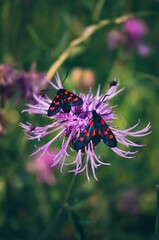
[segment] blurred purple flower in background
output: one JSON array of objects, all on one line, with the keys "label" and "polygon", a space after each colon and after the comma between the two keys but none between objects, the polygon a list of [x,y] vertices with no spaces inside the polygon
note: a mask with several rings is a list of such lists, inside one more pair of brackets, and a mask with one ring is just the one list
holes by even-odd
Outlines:
[{"label": "blurred purple flower in background", "polygon": [[127,191],[122,193],[118,203],[117,206],[118,210],[119,210],[126,213],[133,215],[139,214],[140,212],[139,200],[139,196],[138,192],[134,191]]},{"label": "blurred purple flower in background", "polygon": [[107,45],[109,49],[113,49],[116,48],[121,44],[123,40],[123,36],[121,32],[113,30],[112,29],[109,33],[108,31],[107,38]]},{"label": "blurred purple flower in background", "polygon": [[49,154],[47,152],[40,158],[39,159],[37,155],[37,157],[32,159],[32,162],[28,163],[27,168],[29,172],[35,172],[37,175],[39,181],[42,182],[46,183],[50,185],[53,185],[55,182],[54,172],[54,168],[51,168],[53,157],[57,154],[57,150],[53,149],[51,149]]},{"label": "blurred purple flower in background", "polygon": [[38,94],[42,88],[45,88],[48,83],[48,81],[44,78],[44,74],[42,73],[38,73],[36,70],[36,66],[34,62],[31,66],[31,67],[30,71],[26,72],[14,69],[13,67],[7,64],[1,64],[0,67],[0,81],[1,93],[1,97],[3,96],[8,100],[10,100],[10,98],[14,97],[14,104],[23,100],[27,98],[28,100],[33,101],[33,93],[34,93]]},{"label": "blurred purple flower in background", "polygon": [[[88,123],[89,120],[92,116],[92,112],[96,107],[99,102],[101,102],[97,110],[98,113],[100,113],[105,121],[110,124],[115,117],[113,110],[115,106],[109,106],[108,100],[112,98],[122,91],[124,89],[117,90],[119,85],[118,82],[116,86],[111,86],[107,93],[107,98],[102,102],[103,97],[100,93],[100,87],[98,88],[95,96],[94,97],[90,88],[89,94],[79,94],[83,101],[83,105],[79,107],[72,107],[70,112],[66,113],[60,112],[50,118],[50,124],[43,126],[37,126],[32,133],[30,133],[31,123],[21,124],[21,127],[26,131],[27,135],[30,140],[36,139],[40,141],[44,136],[55,134],[49,142],[42,146],[38,148],[34,154],[41,152],[41,157],[48,151],[54,142],[61,138],[62,140],[61,150],[53,157],[52,162],[52,166],[56,166],[61,161],[61,171],[64,165],[73,165],[76,167],[72,170],[69,170],[76,174],[80,173],[85,170],[89,181],[88,167],[90,163],[92,170],[94,178],[96,179],[95,169],[102,165],[111,165],[108,163],[100,161],[100,156],[95,155],[95,148],[91,140],[86,148],[84,153],[80,150],[78,151],[74,161],[68,162],[67,157],[69,156],[68,152],[70,144],[75,141]],[[139,124],[139,122],[130,128],[122,130],[116,128],[109,125],[116,138],[119,145],[124,145],[124,147],[140,147],[144,145],[137,144],[127,138],[130,137],[140,137],[145,136],[150,133],[150,122],[144,129],[137,131],[133,131]],[[22,111],[31,114],[38,114],[47,116],[47,112],[52,100],[47,97],[37,96],[35,93],[34,97],[37,103],[35,104],[28,104],[28,109]],[[123,150],[118,147],[115,147],[111,150],[120,156],[126,158],[132,158],[136,152],[127,151]],[[56,73],[56,81],[57,85],[50,83],[55,89],[59,90],[62,86],[59,76]],[[82,157],[85,156],[85,159]]]},{"label": "blurred purple flower in background", "polygon": [[39,93],[41,89],[45,88],[48,83],[48,82],[44,76],[44,74],[42,73],[38,73],[36,70],[36,65],[34,62],[31,66],[30,70],[28,72],[20,71],[18,72],[16,77],[17,85],[19,89],[20,95],[20,99],[26,98],[32,101],[34,100],[33,95],[34,93],[37,94]]},{"label": "blurred purple flower in background", "polygon": [[14,70],[10,65],[6,64],[1,64],[0,67],[0,78],[1,82],[3,81],[5,85],[9,85],[13,83],[14,79],[13,77],[14,71]]},{"label": "blurred purple flower in background", "polygon": [[135,42],[139,41],[143,36],[147,34],[148,30],[147,27],[143,21],[139,19],[135,18],[134,19],[130,19],[126,21],[123,25],[123,29],[128,36],[128,38],[131,40],[129,41]]},{"label": "blurred purple flower in background", "polygon": [[15,82],[15,80],[16,72],[13,67],[7,64],[1,64],[0,67],[0,95],[1,97],[4,96],[7,98],[9,98],[13,95],[13,91],[12,87]]},{"label": "blurred purple flower in background", "polygon": [[[25,99],[26,99],[30,102],[34,102],[35,101],[33,97],[33,93],[39,94],[41,90],[47,86],[48,82],[45,77],[43,73],[39,73],[36,71],[36,67],[35,63],[33,63],[29,72],[26,72],[17,70],[10,65],[8,64],[1,64],[0,67],[0,100],[1,104],[0,111],[0,136],[4,135],[9,118],[5,117],[7,116],[6,106],[11,106],[11,108],[16,105],[20,105],[19,103]],[[7,102],[8,104],[5,103]]]},{"label": "blurred purple flower in background", "polygon": [[126,50],[124,51],[130,51],[131,49],[135,49],[138,53],[139,55],[144,56],[148,55],[150,52],[150,47],[146,44],[143,41],[143,37],[148,33],[148,29],[145,23],[141,20],[137,18],[127,20],[123,25],[121,31],[117,31],[113,30],[108,33],[107,36],[107,44],[108,48],[113,49],[118,47],[121,46]]}]

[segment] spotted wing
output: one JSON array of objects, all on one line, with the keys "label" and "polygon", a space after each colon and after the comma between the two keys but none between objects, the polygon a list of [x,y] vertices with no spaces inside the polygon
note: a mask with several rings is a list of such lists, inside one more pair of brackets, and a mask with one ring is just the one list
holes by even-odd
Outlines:
[{"label": "spotted wing", "polygon": [[91,118],[85,128],[81,133],[79,137],[75,142],[74,145],[74,149],[77,151],[81,149],[82,150],[86,149],[85,148],[94,137],[95,137],[96,133],[96,125],[93,118]]},{"label": "spotted wing", "polygon": [[61,91],[62,90],[64,89],[59,89],[57,93],[52,101],[48,110],[48,116],[52,116],[59,112],[61,109],[63,105],[63,95]]},{"label": "spotted wing", "polygon": [[72,106],[79,106],[83,104],[83,100],[79,97],[73,93],[67,90],[63,89],[63,100],[65,105]]},{"label": "spotted wing", "polygon": [[106,145],[111,148],[113,148],[117,146],[117,141],[114,134],[113,133],[110,129],[108,125],[106,123],[102,117],[101,120],[99,132],[101,134],[101,138]]}]

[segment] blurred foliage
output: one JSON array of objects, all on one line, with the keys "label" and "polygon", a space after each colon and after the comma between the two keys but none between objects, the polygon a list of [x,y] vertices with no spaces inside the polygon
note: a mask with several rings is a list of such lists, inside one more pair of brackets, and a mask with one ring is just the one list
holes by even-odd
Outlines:
[{"label": "blurred foliage", "polygon": [[[0,63],[7,63],[19,68],[29,69],[32,62],[37,62],[37,69],[42,72],[47,72],[50,67],[67,47],[72,40],[80,36],[83,31],[87,26],[97,23],[101,20],[116,18],[128,13],[138,14],[147,25],[149,30],[146,40],[151,48],[151,54],[145,58],[139,56],[133,52],[126,60],[122,59],[123,54],[122,49],[108,50],[106,43],[106,35],[110,29],[121,29],[121,26],[112,23],[96,32],[85,42],[80,45],[78,51],[67,59],[59,70],[61,77],[65,75],[67,69],[71,70],[76,67],[93,69],[96,81],[94,88],[100,83],[103,91],[108,89],[110,81],[115,77],[120,80],[121,86],[126,89],[110,103],[118,105],[116,112],[120,119],[112,123],[123,128],[132,126],[140,118],[142,128],[150,121],[152,125],[152,134],[137,141],[146,145],[137,154],[135,159],[123,159],[117,156],[103,144],[99,144],[97,152],[102,153],[100,157],[113,165],[109,167],[102,167],[97,171],[98,183],[91,177],[91,183],[87,182],[85,173],[76,176],[76,181],[68,196],[66,196],[73,177],[73,173],[68,173],[66,167],[64,172],[60,173],[59,169],[55,169],[56,183],[52,186],[39,182],[34,174],[28,172],[26,167],[29,160],[29,156],[34,150],[34,142],[28,142],[18,123],[29,121],[42,124],[47,120],[34,116],[29,116],[25,113],[21,114],[25,102],[20,103],[18,107],[6,102],[6,112],[7,124],[4,135],[0,138],[0,154],[1,158],[0,165],[0,238],[6,240],[17,240],[36,239],[40,240],[55,239],[72,239],[135,240],[146,240],[155,239],[156,198],[155,187],[159,180],[158,158],[159,154],[159,130],[158,126],[159,114],[159,78],[158,74],[159,64],[158,58],[159,46],[159,29],[158,25],[159,19],[159,0],[148,1],[144,0],[140,1],[120,0],[113,2],[109,0],[91,0],[71,1],[41,0],[37,1],[27,0],[0,0],[0,19],[1,23],[0,40]],[[135,214],[119,210],[118,205],[123,193],[131,191],[139,194],[138,200],[139,212]],[[69,83],[70,76],[65,84],[70,90],[76,87]],[[58,141],[56,147],[60,148]],[[130,204],[130,209],[134,206]]]}]

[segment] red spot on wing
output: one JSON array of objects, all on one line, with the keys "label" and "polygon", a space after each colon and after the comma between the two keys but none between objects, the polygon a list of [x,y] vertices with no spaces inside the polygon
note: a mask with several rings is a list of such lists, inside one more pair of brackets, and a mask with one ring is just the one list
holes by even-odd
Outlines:
[{"label": "red spot on wing", "polygon": [[105,123],[104,119],[101,119],[101,124],[104,125]]},{"label": "red spot on wing", "polygon": [[91,126],[93,125],[93,121],[91,120],[89,120],[88,125]]},{"label": "red spot on wing", "polygon": [[78,101],[78,97],[74,98],[73,102],[74,101]]},{"label": "red spot on wing", "polygon": [[84,141],[84,138],[82,137],[79,138],[80,141]]},{"label": "red spot on wing", "polygon": [[59,98],[60,96],[58,94],[54,97],[56,98]]},{"label": "red spot on wing", "polygon": [[71,100],[72,98],[73,97],[68,97],[68,100]]},{"label": "red spot on wing", "polygon": [[68,92],[69,91],[65,90],[64,94],[68,94]]},{"label": "red spot on wing", "polygon": [[52,112],[55,108],[56,107],[50,107],[50,109]]},{"label": "red spot on wing", "polygon": [[66,102],[66,99],[62,100],[65,102]]},{"label": "red spot on wing", "polygon": [[53,103],[55,104],[56,102],[54,99]]},{"label": "red spot on wing", "polygon": [[99,128],[98,134],[100,134],[101,136],[102,133],[100,129]]},{"label": "red spot on wing", "polygon": [[92,133],[92,136],[95,136],[96,134],[96,129],[94,129]]},{"label": "red spot on wing", "polygon": [[108,133],[107,129],[105,132],[104,130],[104,135],[107,135]]},{"label": "red spot on wing", "polygon": [[110,128],[105,129],[109,132],[110,130]]},{"label": "red spot on wing", "polygon": [[59,105],[61,103],[59,102],[55,102],[55,105]]},{"label": "red spot on wing", "polygon": [[112,135],[113,134],[109,135],[109,139],[113,139],[115,137]]},{"label": "red spot on wing", "polygon": [[87,137],[90,136],[90,135],[86,129],[85,128],[84,132]]}]

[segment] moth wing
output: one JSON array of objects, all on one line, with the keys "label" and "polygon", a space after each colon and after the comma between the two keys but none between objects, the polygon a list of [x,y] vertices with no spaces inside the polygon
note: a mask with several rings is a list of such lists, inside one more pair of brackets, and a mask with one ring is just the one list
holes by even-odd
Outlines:
[{"label": "moth wing", "polygon": [[94,124],[96,125],[95,130],[94,130],[92,139],[94,147],[101,141],[101,135],[100,124],[98,123]]},{"label": "moth wing", "polygon": [[75,142],[74,145],[74,149],[77,151],[81,149],[82,150],[86,149],[85,148],[93,138],[95,131],[96,126],[94,122],[93,123],[93,119],[90,119],[84,130],[82,131],[79,137]]},{"label": "moth wing", "polygon": [[106,145],[111,148],[113,148],[117,146],[117,141],[114,134],[113,133],[110,129],[109,127],[103,119],[103,124],[100,125],[100,130],[99,130],[101,134],[101,138]]},{"label": "moth wing", "polygon": [[71,104],[71,106],[79,106],[83,104],[83,100],[79,97],[77,95],[73,94]]},{"label": "moth wing", "polygon": [[83,100],[75,94],[71,92],[64,89],[63,90],[63,99],[64,103],[70,106],[79,106],[83,104]]},{"label": "moth wing", "polygon": [[60,111],[63,105],[62,100],[63,102],[62,92],[60,91],[64,89],[60,89],[57,93],[52,101],[52,102],[49,107],[47,115],[49,116],[53,116],[54,115]]}]

